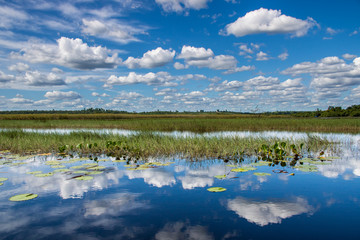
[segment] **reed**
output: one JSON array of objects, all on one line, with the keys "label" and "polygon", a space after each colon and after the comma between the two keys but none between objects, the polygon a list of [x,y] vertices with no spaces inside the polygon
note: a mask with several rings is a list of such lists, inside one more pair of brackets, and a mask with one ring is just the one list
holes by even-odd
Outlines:
[{"label": "reed", "polygon": [[[201,133],[201,132],[224,131],[272,131],[270,130],[309,132],[331,132],[356,133],[360,133],[360,119],[356,118],[333,118],[329,119],[313,118],[297,118],[283,117],[279,118],[271,117],[244,117],[238,118],[231,115],[227,115],[203,118],[202,115],[190,117],[177,116],[167,117],[162,115],[158,116],[137,116],[133,118],[113,119],[94,119],[90,118],[64,119],[45,119],[47,118],[17,120],[11,119],[6,120],[4,116],[0,123],[0,128],[113,128],[144,131],[188,131]],[[71,115],[71,117],[80,117],[77,115]],[[94,114],[94,117],[102,114]]]},{"label": "reed", "polygon": [[[176,156],[193,159],[214,158],[228,159],[235,158],[240,158],[244,155],[254,155],[256,151],[264,145],[271,145],[278,141],[283,141],[283,139],[272,138],[274,139],[252,137],[242,138],[236,137],[232,138],[206,137],[177,137],[165,136],[146,132],[135,135],[125,136],[110,134],[102,134],[87,132],[75,132],[67,134],[41,133],[26,132],[19,130],[12,130],[8,131],[2,131],[0,135],[0,150],[8,150],[14,153],[26,154],[27,153],[39,153],[78,152],[82,154],[105,154],[109,153],[115,154],[125,154],[127,156],[139,158],[171,156]],[[313,152],[323,151],[331,146],[331,143],[323,140],[303,139],[295,142],[285,141],[288,147],[292,144],[299,146],[304,143],[304,149]],[[316,140],[317,144],[312,143]]]}]

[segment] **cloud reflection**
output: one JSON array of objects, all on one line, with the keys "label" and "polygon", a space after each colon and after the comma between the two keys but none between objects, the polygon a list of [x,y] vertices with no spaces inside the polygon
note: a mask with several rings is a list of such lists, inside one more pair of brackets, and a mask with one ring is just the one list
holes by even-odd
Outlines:
[{"label": "cloud reflection", "polygon": [[282,220],[293,216],[298,215],[305,213],[311,213],[314,211],[312,206],[310,206],[305,198],[298,197],[291,201],[255,201],[240,197],[230,200],[228,200],[227,205],[228,209],[234,211],[239,217],[244,218],[248,221],[256,224],[260,226],[264,226],[273,223],[281,223]]}]

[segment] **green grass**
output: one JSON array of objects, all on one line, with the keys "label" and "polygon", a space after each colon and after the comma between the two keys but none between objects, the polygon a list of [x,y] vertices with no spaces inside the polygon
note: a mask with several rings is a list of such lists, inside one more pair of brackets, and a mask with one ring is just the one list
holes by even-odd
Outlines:
[{"label": "green grass", "polygon": [[[50,152],[55,153],[59,152],[59,147],[67,145],[66,152],[71,148],[82,154],[89,154],[94,153],[98,154],[105,153],[111,153],[120,156],[124,155],[139,158],[170,156],[195,159],[199,158],[238,158],[244,155],[254,155],[256,151],[264,144],[271,145],[281,139],[243,138],[219,138],[215,137],[211,138],[202,137],[186,138],[180,138],[155,135],[151,133],[143,133],[126,137],[112,134],[101,134],[85,132],[81,132],[66,134],[48,134],[24,132],[20,130],[13,130],[0,133],[0,150],[8,150],[14,153],[26,154],[31,152],[34,153],[45,153]],[[327,148],[332,147],[332,144],[318,138],[310,138],[306,141],[287,142],[287,145],[294,144],[299,146],[301,142],[305,143],[304,149],[308,148],[312,152],[318,152]],[[122,146],[112,148],[106,145],[110,141],[117,142],[117,146]],[[82,143],[82,147],[75,147]],[[92,144],[91,148],[88,144]]]},{"label": "green grass", "polygon": [[[184,131],[201,132],[224,131],[259,131],[274,130],[289,131],[312,132],[329,132],[360,133],[360,119],[356,118],[334,118],[330,119],[310,118],[270,117],[241,117],[230,115],[208,116],[205,118],[201,115],[197,116],[159,117],[143,116],[131,117],[120,119],[108,119],[100,114],[95,114],[92,116],[76,119],[67,119],[61,118],[57,115],[52,118],[48,116],[35,116],[37,119],[30,119],[34,116],[22,116],[20,120],[12,119],[13,116],[4,116],[0,117],[0,128],[113,128],[146,131]],[[71,118],[80,117],[76,115],[71,115]],[[104,117],[104,119],[99,118]]]}]

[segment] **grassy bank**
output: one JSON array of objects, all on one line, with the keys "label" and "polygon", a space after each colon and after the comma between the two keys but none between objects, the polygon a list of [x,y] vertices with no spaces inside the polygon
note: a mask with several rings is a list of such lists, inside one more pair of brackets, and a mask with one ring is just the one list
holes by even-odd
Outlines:
[{"label": "grassy bank", "polygon": [[83,115],[79,114],[66,116],[57,114],[18,115],[0,115],[0,128],[115,128],[132,130],[151,131],[185,131],[200,132],[223,131],[262,131],[273,130],[290,131],[313,132],[329,132],[360,133],[360,119],[356,118],[332,118],[328,119],[314,118],[269,117],[256,117],[249,115],[202,115],[159,115],[155,116],[151,115],[112,114],[89,114]]},{"label": "grassy bank", "polygon": [[[66,134],[45,134],[24,132],[20,130],[0,132],[0,150],[9,150],[14,153],[20,153],[20,154],[32,152],[40,153],[55,152],[71,152],[73,151],[85,154],[94,153],[100,154],[103,153],[110,153],[117,157],[125,156],[145,158],[147,157],[174,156],[189,158],[238,158],[244,155],[252,155],[264,145],[271,145],[282,139],[240,138],[207,138],[203,137],[187,138],[179,138],[155,135],[150,133],[144,133],[127,137],[117,135],[82,132]],[[303,149],[308,149],[313,152],[318,152],[332,146],[331,144],[318,138],[310,138],[306,140],[295,142],[286,142],[287,147],[286,151],[291,152],[290,145],[295,144],[296,148],[299,149],[300,144],[304,143]]]}]

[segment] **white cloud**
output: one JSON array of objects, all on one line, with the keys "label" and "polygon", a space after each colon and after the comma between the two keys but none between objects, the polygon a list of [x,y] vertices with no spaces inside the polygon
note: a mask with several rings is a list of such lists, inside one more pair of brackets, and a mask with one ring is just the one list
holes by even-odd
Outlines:
[{"label": "white cloud", "polygon": [[124,63],[127,67],[131,69],[140,68],[151,68],[160,67],[165,65],[170,62],[172,62],[175,55],[175,51],[170,50],[165,50],[160,47],[156,48],[158,49],[151,50],[145,53],[144,53],[142,58],[139,58],[129,57]]},{"label": "white cloud", "polygon": [[73,100],[81,98],[81,95],[80,97],[79,93],[72,91],[67,92],[57,91],[53,91],[51,92],[46,92],[46,94],[44,96],[49,99],[54,101],[67,100]]},{"label": "white cloud", "polygon": [[3,28],[11,28],[15,26],[21,26],[21,23],[29,19],[29,17],[27,13],[20,10],[15,9],[7,6],[0,6],[0,27]]},{"label": "white cloud", "polygon": [[128,177],[130,179],[142,178],[147,184],[160,188],[164,186],[171,186],[176,183],[176,180],[172,173],[169,172],[163,169],[147,169],[149,170],[137,171],[126,171],[125,173]]},{"label": "white cloud", "polygon": [[347,60],[352,60],[357,57],[357,55],[346,53],[347,54],[343,54],[342,57]]},{"label": "white cloud", "polygon": [[22,98],[24,97],[14,97],[16,98],[9,99],[9,101],[15,104],[32,104],[33,102],[33,100]]},{"label": "white cloud", "polygon": [[264,226],[273,223],[281,223],[282,220],[293,216],[298,215],[305,213],[310,213],[314,210],[308,203],[305,199],[299,197],[292,201],[274,201],[258,202],[246,199],[247,198],[238,197],[232,200],[228,200],[227,205],[228,209],[234,211],[239,217],[244,218],[248,221],[256,224],[260,226]]},{"label": "white cloud", "polygon": [[207,3],[213,1],[211,0],[155,0],[157,4],[158,4],[162,7],[164,11],[169,12],[175,12],[179,13],[189,9],[193,9],[197,10],[205,8],[207,8]]},{"label": "white cloud", "polygon": [[289,55],[287,52],[285,52],[279,55],[278,56],[279,59],[283,60],[283,61],[287,59]]},{"label": "white cloud", "polygon": [[27,71],[24,76],[18,77],[17,80],[24,81],[25,84],[31,86],[49,86],[66,85],[65,81],[59,76],[52,72],[47,74],[46,73],[42,73],[38,71]]},{"label": "white cloud", "polygon": [[16,78],[12,75],[8,75],[4,73],[1,71],[0,72],[0,83],[4,83],[9,82],[14,80]]},{"label": "white cloud", "polygon": [[267,53],[261,51],[257,53],[256,56],[256,60],[259,61],[265,61],[269,60],[269,57]]},{"label": "white cloud", "polygon": [[22,63],[19,63],[12,65],[7,68],[11,71],[24,72],[30,69],[29,65]]},{"label": "white cloud", "polygon": [[256,68],[253,66],[242,66],[240,67],[236,67],[228,70],[223,73],[224,74],[231,74],[239,72],[254,70]]},{"label": "white cloud", "polygon": [[202,47],[198,48],[184,45],[182,48],[180,55],[176,58],[187,60],[187,61],[192,60],[204,60],[214,56],[214,54],[212,50],[208,48],[209,49],[206,49]]},{"label": "white cloud", "polygon": [[328,27],[326,30],[327,33],[331,35],[335,35],[341,31],[342,30],[336,30],[332,28]]},{"label": "white cloud", "polygon": [[34,63],[50,63],[82,70],[89,70],[99,68],[114,68],[120,63],[121,59],[118,58],[116,53],[109,57],[109,50],[104,47],[99,46],[95,47],[90,47],[79,38],[73,39],[62,37],[57,40],[57,45],[51,44],[45,44],[35,43],[28,47],[22,49],[20,53],[11,53],[12,58],[22,59]]},{"label": "white cloud", "polygon": [[178,62],[175,62],[174,64],[174,68],[178,70],[185,69],[189,67],[185,65]]},{"label": "white cloud", "polygon": [[128,25],[125,23],[114,20],[92,20],[82,19],[83,26],[82,27],[82,32],[86,34],[100,38],[106,39],[124,44],[135,41],[139,41],[140,40],[133,36],[136,34],[145,34],[145,31],[143,29],[139,29]]},{"label": "white cloud", "polygon": [[177,222],[173,223],[167,223],[157,234],[156,232],[155,239],[158,240],[209,240],[213,240],[214,236],[209,233],[207,228],[203,226],[198,225],[194,226],[188,226],[190,225],[183,223],[185,222]]},{"label": "white cloud", "polygon": [[225,70],[233,68],[236,68],[237,62],[237,61],[234,56],[226,55],[216,55],[218,56],[207,58],[209,59],[197,60],[190,60],[186,62],[187,64],[191,66],[195,66],[201,68],[206,67],[211,69],[220,70]]},{"label": "white cloud", "polygon": [[293,17],[287,16],[282,14],[280,10],[269,10],[264,8],[260,8],[260,9],[249,12],[244,16],[238,18],[235,22],[228,24],[225,28],[225,30],[220,32],[228,35],[232,34],[238,37],[254,34],[266,33],[271,34],[290,34],[294,37],[300,37],[306,35],[309,29],[317,25],[317,24],[311,17],[305,20],[297,19]]}]

